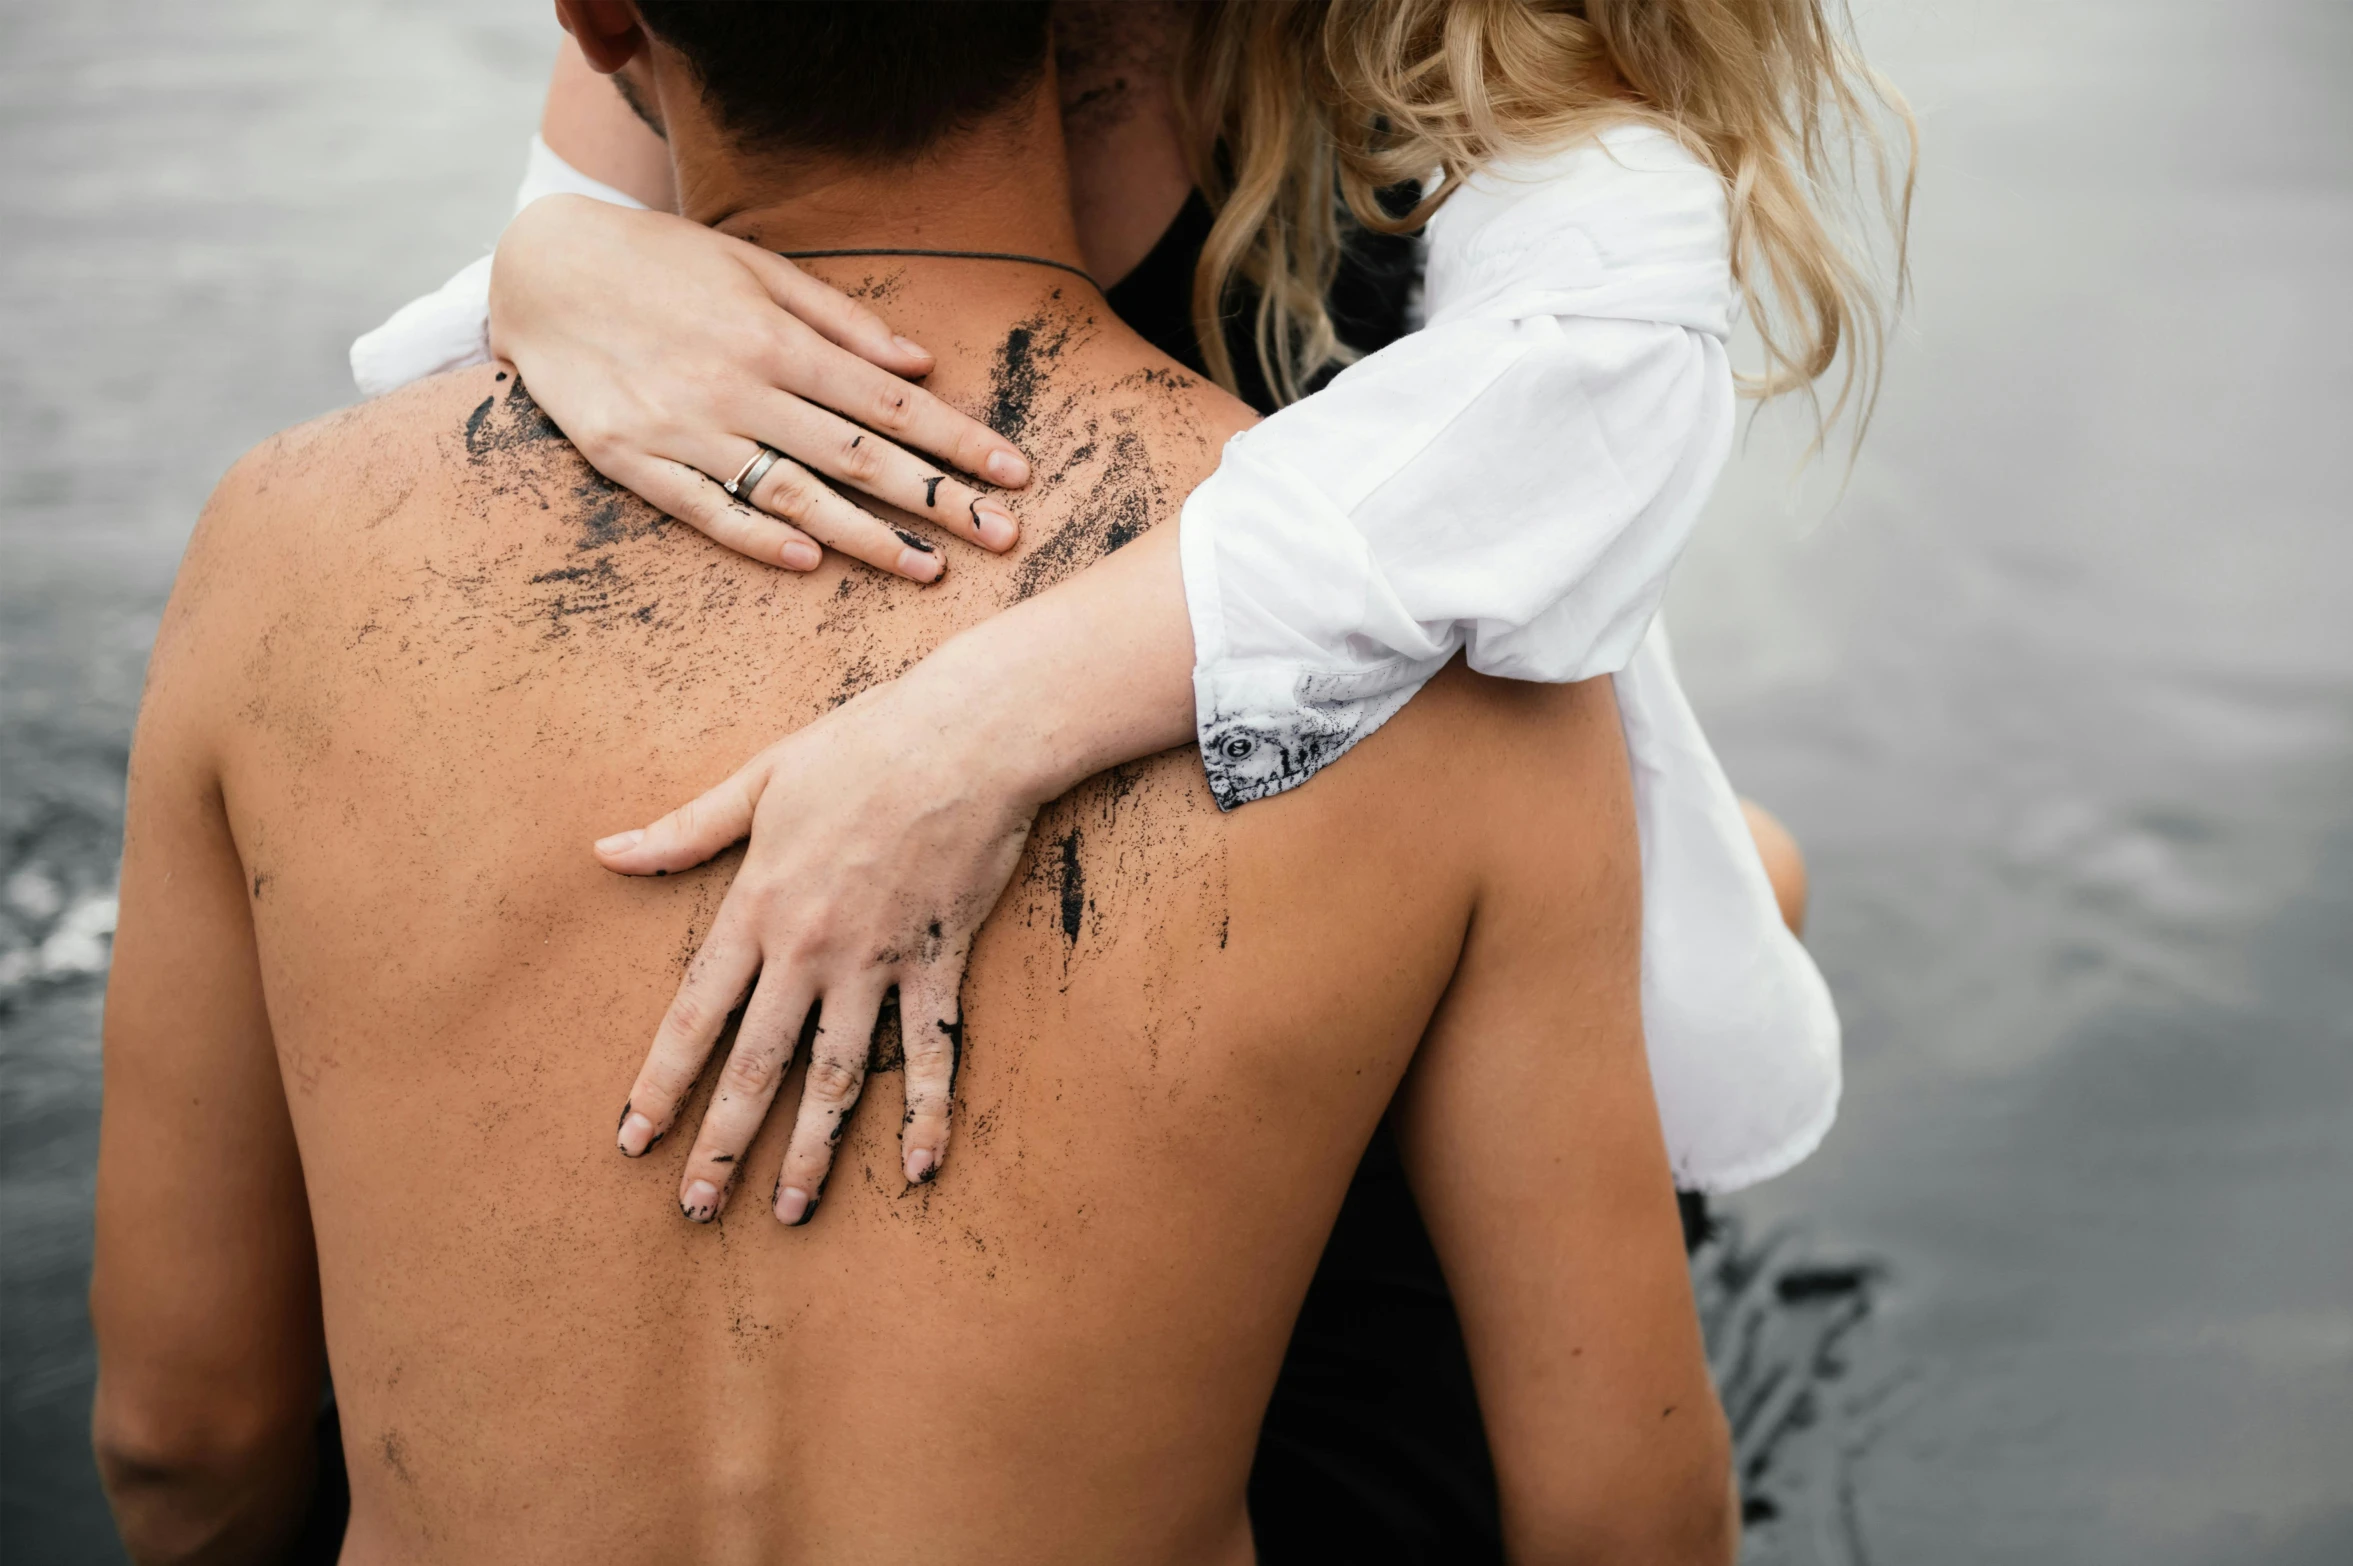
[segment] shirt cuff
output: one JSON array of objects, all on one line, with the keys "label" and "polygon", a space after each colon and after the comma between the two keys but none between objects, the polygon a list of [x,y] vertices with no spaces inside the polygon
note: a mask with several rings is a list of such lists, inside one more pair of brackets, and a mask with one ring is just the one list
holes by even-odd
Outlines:
[{"label": "shirt cuff", "polygon": [[1401,658],[1366,668],[1330,670],[1271,660],[1197,666],[1194,675],[1197,732],[1208,783],[1221,811],[1296,788],[1375,731],[1406,704],[1448,661],[1442,658],[1425,664]]},{"label": "shirt cuff", "polygon": [[1301,643],[1291,655],[1264,653],[1238,658],[1230,649],[1216,557],[1214,509],[1201,504],[1219,482],[1215,474],[1188,501],[1178,520],[1180,565],[1195,645],[1194,685],[1197,735],[1208,783],[1221,811],[1295,788],[1381,726],[1448,662],[1452,648],[1431,659],[1399,654],[1341,665],[1316,657],[1313,645]]}]

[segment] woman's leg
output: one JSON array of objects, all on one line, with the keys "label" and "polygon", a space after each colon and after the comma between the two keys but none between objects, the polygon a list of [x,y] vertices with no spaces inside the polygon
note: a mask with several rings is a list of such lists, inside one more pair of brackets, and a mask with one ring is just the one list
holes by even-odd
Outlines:
[{"label": "woman's leg", "polygon": [[1802,937],[1808,898],[1808,876],[1803,853],[1793,834],[1771,813],[1745,797],[1739,802],[1772,886],[1781,917],[1792,933]]}]

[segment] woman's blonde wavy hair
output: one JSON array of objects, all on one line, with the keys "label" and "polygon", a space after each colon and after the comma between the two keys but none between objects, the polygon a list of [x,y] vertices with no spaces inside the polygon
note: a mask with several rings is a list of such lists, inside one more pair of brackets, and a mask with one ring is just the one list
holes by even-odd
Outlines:
[{"label": "woman's blonde wavy hair", "polygon": [[[1469,174],[1511,151],[1554,146],[1618,123],[1649,122],[1672,134],[1723,177],[1728,195],[1733,275],[1764,348],[1761,372],[1740,377],[1742,392],[1757,399],[1816,386],[1844,354],[1844,373],[1820,429],[1854,407],[1858,441],[1875,397],[1886,328],[1901,297],[1916,140],[1902,101],[1858,57],[1840,0],[1213,0],[1194,9],[1178,67],[1192,172],[1218,212],[1193,281],[1196,332],[1214,377],[1231,391],[1236,380],[1222,325],[1241,281],[1257,290],[1254,339],[1269,386],[1287,403],[1318,370],[1355,357],[1338,339],[1324,302],[1340,260],[1344,215],[1366,229],[1397,234],[1419,228]],[[1840,192],[1860,188],[1863,161],[1893,241],[1892,288],[1878,287],[1868,253],[1841,238],[1833,208]],[[1412,210],[1392,217],[1376,192],[1440,172]],[[1904,156],[1896,179],[1878,125],[1884,116],[1901,126]]]}]

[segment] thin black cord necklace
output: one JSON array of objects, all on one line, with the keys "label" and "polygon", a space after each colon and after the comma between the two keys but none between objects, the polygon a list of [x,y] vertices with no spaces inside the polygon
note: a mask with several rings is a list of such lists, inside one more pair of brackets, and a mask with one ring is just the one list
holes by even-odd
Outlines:
[{"label": "thin black cord necklace", "polygon": [[1017,253],[903,248],[848,248],[774,252],[782,257],[793,260],[873,256],[896,257],[918,257],[985,260],[1028,264],[1066,271],[1099,288],[1090,274],[1078,266],[1044,257]]}]

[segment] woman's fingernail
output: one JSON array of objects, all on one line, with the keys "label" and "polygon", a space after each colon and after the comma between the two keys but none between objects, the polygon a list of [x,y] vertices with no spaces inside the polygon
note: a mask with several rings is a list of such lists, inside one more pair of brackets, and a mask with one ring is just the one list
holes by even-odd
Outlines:
[{"label": "woman's fingernail", "polygon": [[796,1187],[787,1187],[778,1192],[775,1203],[775,1214],[778,1220],[788,1226],[795,1226],[803,1221],[809,1205],[809,1198],[806,1192]]},{"label": "woman's fingernail", "polygon": [[626,1109],[617,1136],[619,1149],[626,1155],[633,1158],[643,1155],[658,1138],[653,1122],[640,1112]]},{"label": "woman's fingernail", "polygon": [[906,1180],[912,1184],[923,1183],[929,1179],[935,1167],[934,1153],[928,1148],[918,1148],[908,1154],[905,1162]]},{"label": "woman's fingernail", "polygon": [[1016,487],[1027,483],[1030,471],[1027,462],[1011,452],[997,451],[990,454],[984,464],[985,476],[997,484]]},{"label": "woman's fingernail", "polygon": [[636,847],[644,837],[644,829],[634,829],[600,839],[594,846],[599,853],[613,854],[625,852]]},{"label": "woman's fingernail", "polygon": [[682,1214],[691,1221],[698,1223],[708,1223],[716,1217],[719,1209],[720,1192],[717,1186],[706,1180],[698,1179],[689,1184],[681,1201]]},{"label": "woman's fingernail", "polygon": [[901,335],[894,335],[892,339],[893,345],[906,355],[928,361],[932,357],[924,347]]},{"label": "woman's fingernail", "polygon": [[934,546],[920,537],[899,529],[893,529],[905,547],[898,558],[896,569],[902,575],[919,582],[927,583],[935,580],[944,573],[944,562],[938,555]]},{"label": "woman's fingernail", "polygon": [[801,571],[813,570],[820,563],[821,551],[815,544],[804,540],[792,540],[784,545],[781,555],[782,562],[786,568]]},{"label": "woman's fingernail", "polygon": [[970,509],[976,524],[976,536],[983,545],[993,550],[1008,549],[1019,537],[1019,528],[1010,512],[994,500],[983,498],[974,501]]}]

